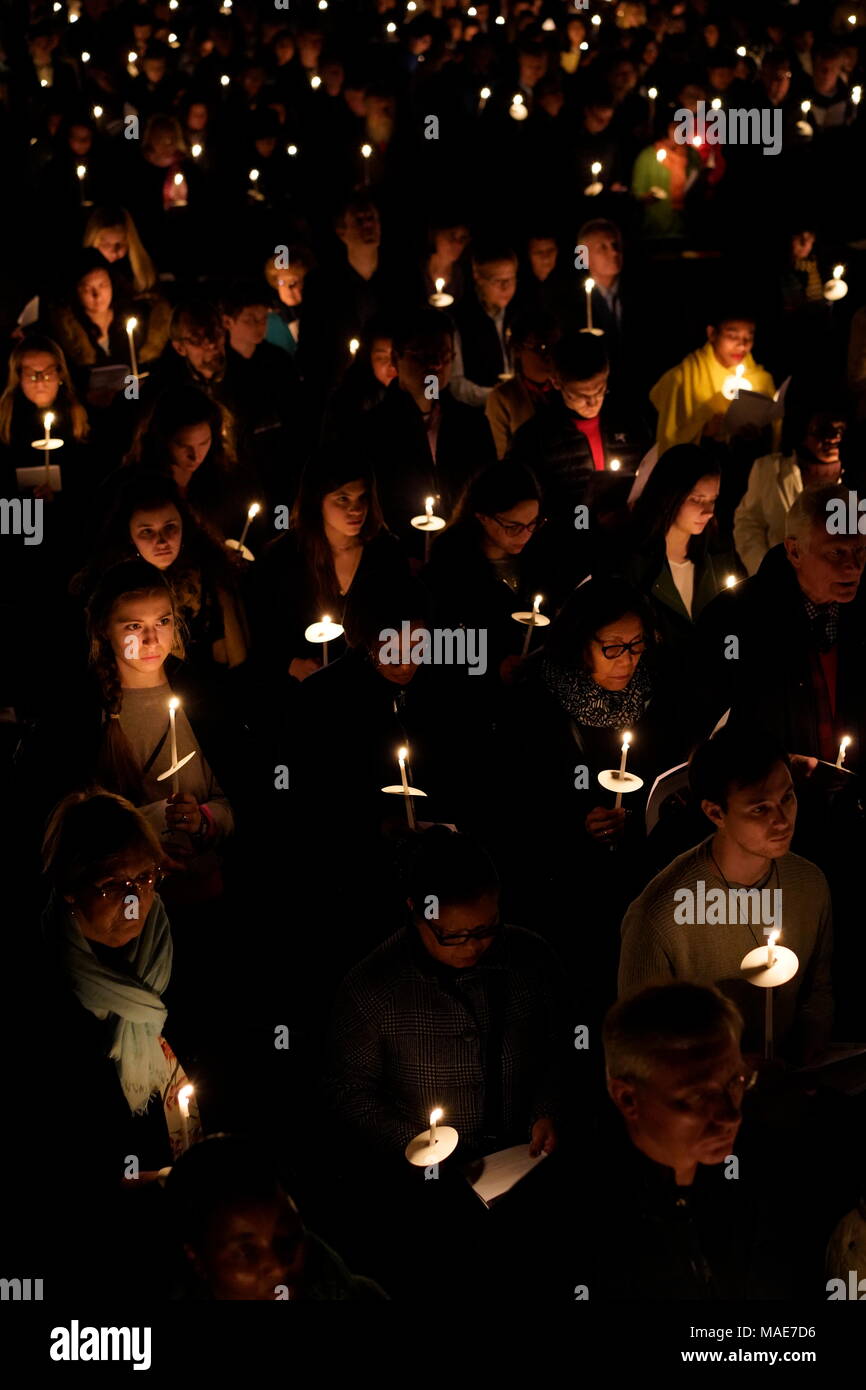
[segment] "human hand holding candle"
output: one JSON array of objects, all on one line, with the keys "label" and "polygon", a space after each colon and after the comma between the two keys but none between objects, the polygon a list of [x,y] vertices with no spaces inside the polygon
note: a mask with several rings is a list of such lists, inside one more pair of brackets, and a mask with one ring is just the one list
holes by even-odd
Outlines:
[{"label": "human hand holding candle", "polygon": [[192,835],[198,834],[202,827],[203,817],[200,806],[195,797],[188,793],[182,793],[175,791],[166,803],[166,824],[169,831],[182,831]]},{"label": "human hand holding candle", "polygon": [[[178,753],[176,727],[176,713],[180,703],[176,696],[172,696],[168,703],[170,726],[170,744],[171,764],[172,768],[176,768],[178,761]],[[174,772],[172,780],[172,789],[175,796],[179,794],[179,772]]]},{"label": "human hand holding candle", "polygon": [[429,302],[433,307],[442,308],[448,307],[453,304],[454,300],[452,295],[445,293],[446,280],[440,277],[435,280],[435,291],[429,298]]},{"label": "human hand holding candle", "polygon": [[459,1137],[457,1131],[449,1126],[440,1126],[439,1122],[444,1118],[444,1111],[439,1107],[435,1107],[429,1114],[429,1127],[414,1137],[406,1147],[405,1156],[414,1167],[429,1167],[446,1159],[456,1148]]},{"label": "human hand holding candle", "polygon": [[525,659],[528,653],[529,648],[532,635],[536,625],[537,618],[542,600],[542,595],[536,595],[534,600],[533,607],[529,622],[527,626],[521,656]]}]

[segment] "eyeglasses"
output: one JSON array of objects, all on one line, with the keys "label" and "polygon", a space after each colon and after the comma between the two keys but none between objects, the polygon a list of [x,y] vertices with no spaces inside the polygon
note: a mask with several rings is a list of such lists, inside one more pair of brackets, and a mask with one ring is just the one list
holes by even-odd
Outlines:
[{"label": "eyeglasses", "polygon": [[[728,1096],[738,1110],[746,1093],[754,1088],[758,1078],[758,1071],[754,1071],[736,1075],[723,1085],[699,1089],[676,1096],[666,1095],[667,1103],[674,1109],[681,1111],[702,1114],[712,1110],[724,1094]],[[641,1078],[622,1078],[652,1088],[652,1083]]]},{"label": "eyeglasses", "polygon": [[59,378],[60,374],[58,367],[51,367],[42,371],[31,372],[24,374],[24,379],[31,383],[55,381]]},{"label": "eyeglasses", "polygon": [[93,890],[96,896],[105,901],[119,903],[129,894],[140,896],[151,890],[155,890],[163,880],[165,876],[160,869],[154,869],[140,875],[134,879],[121,881],[113,880],[101,885],[94,886]]},{"label": "eyeglasses", "polygon": [[508,521],[504,521],[499,517],[494,514],[492,518],[507,534],[512,536],[527,532],[531,534],[545,524],[546,518],[540,516],[528,523],[523,523]]},{"label": "eyeglasses", "polygon": [[202,348],[215,347],[222,344],[224,338],[215,336],[207,336],[203,337],[199,336],[185,336],[177,340],[193,346]]},{"label": "eyeglasses", "polygon": [[483,275],[479,278],[481,278],[487,283],[502,289],[509,288],[517,283],[517,275],[505,277],[498,277]]},{"label": "eyeglasses", "polygon": [[439,945],[448,947],[462,945],[471,941],[488,939],[499,933],[502,928],[501,920],[495,923],[483,926],[465,932],[454,934],[446,934],[432,922],[425,923],[431,930]]},{"label": "eyeglasses", "polygon": [[609,660],[615,660],[628,653],[632,655],[639,655],[646,650],[647,644],[644,638],[635,639],[628,643],[603,644],[596,636],[593,640],[598,643],[605,658]]}]

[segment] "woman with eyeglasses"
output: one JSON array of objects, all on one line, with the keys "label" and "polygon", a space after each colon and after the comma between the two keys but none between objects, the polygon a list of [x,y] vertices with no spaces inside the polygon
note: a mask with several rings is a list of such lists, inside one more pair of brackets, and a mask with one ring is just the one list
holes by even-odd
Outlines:
[{"label": "woman with eyeglasses", "polygon": [[[103,1182],[102,1201],[130,1174],[128,1155],[136,1155],[138,1177],[153,1174],[172,1160],[167,1117],[177,1113],[176,1090],[187,1081],[164,1035],[167,1013],[164,998],[172,972],[173,946],[169,921],[159,892],[163,849],[148,819],[126,799],[99,788],[70,794],[54,808],[46,828],[41,857],[50,892],[42,923],[46,971],[41,1000],[60,1045],[55,1047],[51,1068],[52,1109],[62,1132],[86,1151],[90,1178]],[[76,1121],[67,1128],[60,1121],[65,1114]]]},{"label": "woman with eyeglasses", "polygon": [[[87,412],[78,400],[62,349],[52,339],[39,334],[30,334],[15,346],[10,356],[7,383],[0,401],[0,451],[3,461],[3,495],[9,497],[22,493],[48,500],[54,496],[50,485],[42,479],[35,485],[19,487],[14,469],[38,467],[46,462],[61,465],[61,483],[67,492],[81,487],[87,480],[81,476],[82,450],[89,432]],[[45,438],[45,415],[50,412],[53,418],[50,424],[52,438],[64,440],[64,448],[45,454],[32,448],[33,441]]]},{"label": "woman with eyeglasses", "polygon": [[692,650],[695,623],[707,604],[731,581],[743,578],[743,569],[734,552],[719,545],[714,516],[721,480],[721,464],[717,451],[688,444],[671,447],[660,457],[633,509],[629,541],[630,557],[622,572],[650,602],[672,680],[677,684],[685,677]]}]

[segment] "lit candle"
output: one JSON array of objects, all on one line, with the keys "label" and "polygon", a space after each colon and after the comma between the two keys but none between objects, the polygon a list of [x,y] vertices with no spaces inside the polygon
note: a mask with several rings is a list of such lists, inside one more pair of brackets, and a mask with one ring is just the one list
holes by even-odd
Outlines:
[{"label": "lit candle", "polygon": [[92,114],[95,121],[98,122],[104,113],[104,108],[100,105],[95,105],[92,109]]},{"label": "lit candle", "polygon": [[[178,760],[178,754],[176,728],[176,713],[180,703],[178,697],[172,696],[168,703],[170,726],[170,743],[171,763],[172,767],[176,767]],[[174,772],[172,779],[172,789],[174,794],[179,793],[179,772]]]},{"label": "lit candle", "polygon": [[398,760],[400,771],[401,781],[406,808],[407,820],[410,830],[416,830],[415,814],[409,787],[406,770],[406,761],[408,757],[408,750],[405,746],[398,749]]},{"label": "lit candle", "polygon": [[295,144],[291,144],[287,146],[287,154],[291,157],[295,157],[298,152],[298,148]]},{"label": "lit candle", "polygon": [[518,93],[513,96],[511,105],[509,109],[509,113],[512,119],[519,121],[526,119],[529,113],[522,94]]},{"label": "lit candle", "polygon": [[843,767],[845,759],[846,751],[852,741],[850,736],[845,735],[842,739],[839,746],[838,755],[835,764],[837,768]]},{"label": "lit candle", "polygon": [[722,393],[727,400],[732,401],[739,399],[740,390],[751,390],[751,383],[745,376],[745,365],[741,363],[736,366],[734,374],[726,378],[723,384]]},{"label": "lit candle", "polygon": [[[323,667],[328,665],[328,639],[323,639]],[[326,615],[321,620],[323,629],[326,630],[330,627],[331,621],[330,616]]]},{"label": "lit candle", "polygon": [[587,328],[593,330],[592,305],[592,293],[595,287],[595,282],[593,278],[588,277],[585,282]]},{"label": "lit candle", "polygon": [[711,110],[717,111],[721,109],[722,103],[720,98],[717,97],[712,100],[711,105]]},{"label": "lit candle", "polygon": [[[621,752],[621,760],[617,778],[621,781],[625,775],[627,757],[632,737],[631,733],[627,732],[624,734]],[[615,808],[620,808],[622,803],[622,790],[619,790],[616,795]]]},{"label": "lit candle", "polygon": [[136,351],[134,339],[134,333],[137,326],[137,318],[133,317],[129,317],[126,321],[126,329],[128,337],[130,357],[130,363],[131,373],[133,377],[138,377],[138,367]]},{"label": "lit candle", "polygon": [[137,52],[130,50],[127,55],[128,59],[127,71],[130,76],[135,77],[138,75],[137,68]]},{"label": "lit candle", "polygon": [[526,659],[532,635],[536,625],[536,618],[539,612],[542,599],[542,595],[536,595],[529,621],[526,626],[526,630],[521,657]]},{"label": "lit candle", "polygon": [[770,931],[768,938],[767,957],[767,967],[770,968],[775,964],[776,957],[775,952],[775,944],[780,934],[778,930]]},{"label": "lit candle", "polygon": [[443,277],[438,277],[435,281],[435,291],[429,298],[429,302],[433,307],[442,308],[450,306],[454,301],[453,296],[444,292],[446,281]]},{"label": "lit candle", "polygon": [[349,348],[350,356],[354,359],[360,347],[360,341],[356,338],[352,338],[349,343]]},{"label": "lit candle", "polygon": [[430,1114],[429,1125],[430,1123],[429,1138],[429,1142],[432,1147],[436,1142],[436,1128],[437,1122],[443,1118],[444,1114],[443,1109],[436,1107]]},{"label": "lit candle", "polygon": [[833,277],[824,284],[824,299],[830,302],[836,301],[846,297],[848,290],[848,286],[844,278],[846,268],[844,264],[839,264],[833,267]]},{"label": "lit candle", "polygon": [[240,540],[240,549],[243,549],[245,541],[251,522],[259,514],[261,507],[257,502],[250,505],[247,514],[246,520]]},{"label": "lit candle", "polygon": [[656,153],[656,158],[658,163],[661,164],[665,163],[667,156],[667,150],[664,148],[659,148]]},{"label": "lit candle", "polygon": [[81,203],[85,203],[85,182],[87,175],[87,168],[85,164],[81,163],[76,166],[76,174],[79,181]]},{"label": "lit candle", "polygon": [[729,589],[733,588],[736,584],[737,580],[736,576],[732,575],[728,575],[725,581],[726,587]]},{"label": "lit candle", "polygon": [[371,144],[366,143],[361,146],[361,153],[364,163],[364,183],[368,185],[370,181],[369,162],[373,152]]},{"label": "lit candle", "polygon": [[608,467],[609,466],[610,471],[619,471],[621,468],[621,461],[616,458],[610,460]]},{"label": "lit candle", "polygon": [[491,89],[486,86],[480,90],[478,112],[480,114],[484,110],[491,95]]},{"label": "lit candle", "polygon": [[190,1101],[194,1091],[193,1086],[188,1083],[179,1089],[177,1096],[181,1127],[182,1150],[186,1152],[189,1147],[189,1113]]},{"label": "lit candle", "polygon": [[425,509],[426,517],[428,520],[432,518],[433,514],[434,498],[428,496],[425,500]]},{"label": "lit candle", "polygon": [[310,84],[312,89],[317,91],[321,84],[321,77],[317,74],[313,74],[310,79]]},{"label": "lit candle", "polygon": [[862,88],[860,85],[856,85],[852,88],[851,95],[851,101],[855,106],[860,104],[862,97]]},{"label": "lit candle", "polygon": [[228,74],[223,74],[220,78],[220,84],[225,90],[230,84],[230,78]]},{"label": "lit candle", "polygon": [[658,98],[658,90],[655,86],[648,89],[649,108],[650,120],[651,124],[654,124],[657,96]]},{"label": "lit candle", "polygon": [[191,148],[191,154],[194,159],[199,159],[203,152],[203,146],[199,143],[194,143]]},{"label": "lit candle", "polygon": [[174,175],[173,182],[173,187],[171,191],[171,205],[174,207],[183,207],[187,205],[185,181],[183,173],[179,172]]},{"label": "lit candle", "polygon": [[54,416],[53,412],[49,411],[43,415],[44,436],[43,445],[44,453],[45,475],[45,484],[50,487],[50,455],[51,437],[50,433],[51,427],[54,421]]}]

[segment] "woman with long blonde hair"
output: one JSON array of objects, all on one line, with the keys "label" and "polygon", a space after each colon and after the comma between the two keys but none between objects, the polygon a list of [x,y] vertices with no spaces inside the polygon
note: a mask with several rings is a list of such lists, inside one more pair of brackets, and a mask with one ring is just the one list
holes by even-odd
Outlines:
[{"label": "woman with long blonde hair", "polygon": [[102,206],[93,209],[88,218],[83,237],[83,246],[97,248],[108,262],[114,264],[118,273],[123,275],[125,269],[136,296],[153,291],[157,282],[157,270],[142,242],[134,222],[128,211],[121,206]]},{"label": "woman with long blonde hair", "polygon": [[[78,442],[86,438],[89,428],[87,413],[77,398],[63,351],[53,339],[41,334],[30,334],[17,344],[10,355],[7,383],[0,400],[0,443],[14,448],[19,442],[30,448],[32,441],[43,433],[45,412],[50,412],[55,416],[51,429],[56,438],[71,438]],[[35,456],[26,454],[27,463],[32,464]]]}]

